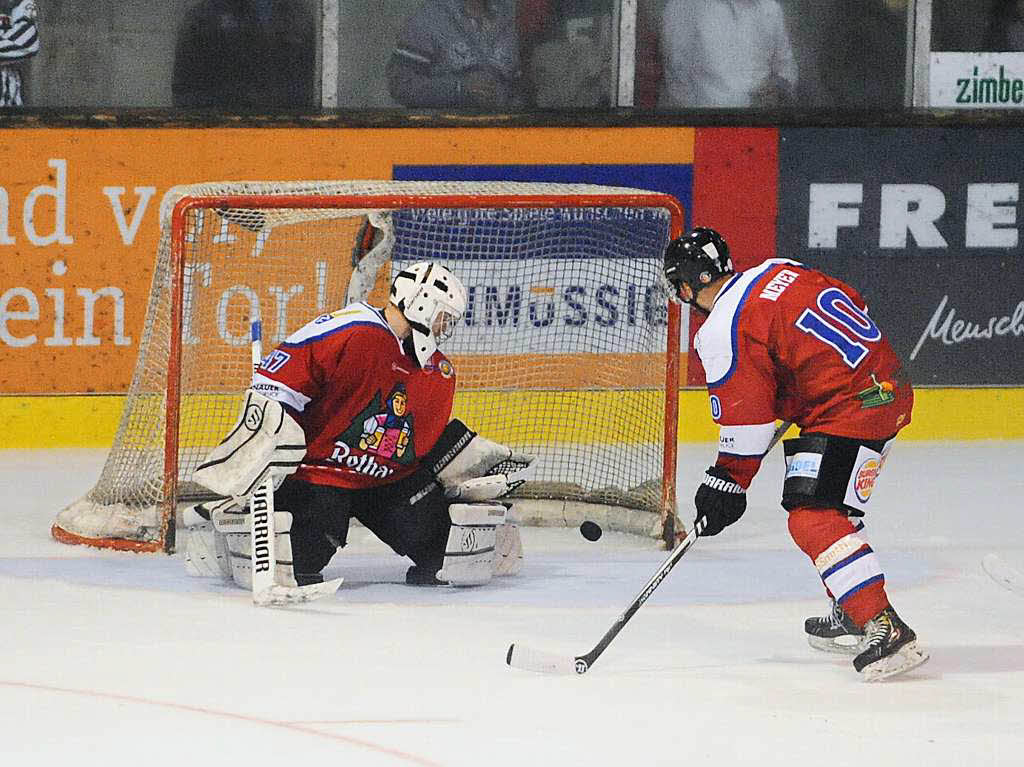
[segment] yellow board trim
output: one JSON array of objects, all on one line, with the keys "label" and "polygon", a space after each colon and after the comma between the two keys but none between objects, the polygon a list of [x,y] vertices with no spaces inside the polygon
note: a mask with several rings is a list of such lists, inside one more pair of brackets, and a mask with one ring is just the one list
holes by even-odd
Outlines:
[{"label": "yellow board trim", "polygon": [[[0,396],[0,447],[10,449],[73,448],[103,448],[111,445],[117,430],[124,397],[117,395],[64,395],[60,396]],[[902,432],[901,439],[929,440],[1024,439],[1024,388],[936,388],[916,390],[912,424]],[[709,442],[717,439],[717,429],[709,416],[706,392],[698,390],[686,390],[680,393],[680,442]],[[479,407],[486,407],[486,398],[500,396],[507,401],[511,395],[518,399],[522,407],[549,406],[555,395],[549,392],[519,392],[514,395],[482,392],[463,392],[457,397],[456,414],[464,414],[471,426],[472,412]],[[650,406],[650,392],[576,392],[579,406],[601,413],[608,398],[614,398],[620,408],[644,397]],[[578,441],[596,444],[627,439],[615,425],[595,421],[584,434],[577,435]],[[510,430],[493,438],[514,441],[518,436]],[[635,442],[649,440],[652,434],[637,433]],[[531,441],[531,434],[517,435]]]}]

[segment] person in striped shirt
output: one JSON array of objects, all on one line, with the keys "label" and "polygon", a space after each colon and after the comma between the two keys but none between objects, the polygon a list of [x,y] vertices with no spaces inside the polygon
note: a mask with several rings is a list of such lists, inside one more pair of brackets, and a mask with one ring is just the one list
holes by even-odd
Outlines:
[{"label": "person in striped shirt", "polygon": [[24,105],[22,74],[21,68],[24,62],[39,51],[39,41],[36,21],[37,15],[37,5],[35,0],[0,0],[0,107],[15,107]]}]

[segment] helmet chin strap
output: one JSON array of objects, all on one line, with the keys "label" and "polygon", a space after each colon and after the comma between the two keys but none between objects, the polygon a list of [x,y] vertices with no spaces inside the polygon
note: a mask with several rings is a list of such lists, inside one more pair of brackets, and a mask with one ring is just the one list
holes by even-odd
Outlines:
[{"label": "helmet chin strap", "polygon": [[417,321],[413,321],[406,317],[406,320],[412,329],[424,335],[432,335],[430,329],[425,325]]},{"label": "helmet chin strap", "polygon": [[706,317],[710,315],[710,311],[697,303],[696,297],[695,295],[693,301],[685,302],[698,311],[698,312]]},{"label": "helmet chin strap", "polygon": [[[420,367],[424,367],[438,347],[436,341],[431,332],[422,323],[409,321],[412,332],[407,340],[411,343],[413,354]],[[421,355],[420,346],[425,339],[430,341],[428,353]]]},{"label": "helmet chin strap", "polygon": [[692,287],[690,292],[693,292],[693,296],[691,300],[682,302],[686,304],[697,310],[700,313],[705,316],[710,316],[710,311],[697,303],[697,292],[692,291]]}]

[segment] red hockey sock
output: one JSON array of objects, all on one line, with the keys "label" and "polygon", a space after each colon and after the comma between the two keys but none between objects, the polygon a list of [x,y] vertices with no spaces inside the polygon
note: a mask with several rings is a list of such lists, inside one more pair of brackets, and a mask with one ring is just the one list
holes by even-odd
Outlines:
[{"label": "red hockey sock", "polygon": [[853,621],[862,626],[889,605],[884,586],[884,576],[877,558],[860,531],[845,514],[836,509],[798,508],[789,513],[789,530],[794,541],[808,556],[818,570],[827,591],[834,596]]}]

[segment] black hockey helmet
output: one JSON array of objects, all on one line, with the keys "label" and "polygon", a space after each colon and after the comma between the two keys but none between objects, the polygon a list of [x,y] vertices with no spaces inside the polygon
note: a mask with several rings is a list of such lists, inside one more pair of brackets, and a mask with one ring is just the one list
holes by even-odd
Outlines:
[{"label": "black hockey helmet", "polygon": [[719,277],[735,272],[729,253],[729,248],[723,237],[714,228],[698,227],[669,243],[664,255],[664,276],[674,298],[679,298],[679,291],[682,285],[688,285],[693,293],[695,302],[697,292]]}]

